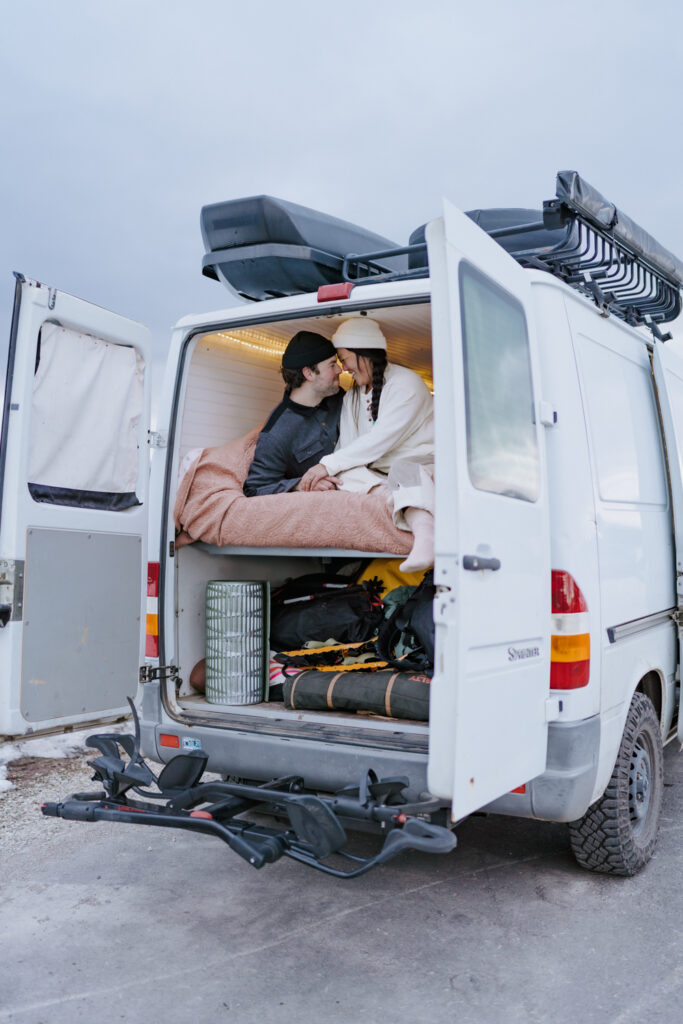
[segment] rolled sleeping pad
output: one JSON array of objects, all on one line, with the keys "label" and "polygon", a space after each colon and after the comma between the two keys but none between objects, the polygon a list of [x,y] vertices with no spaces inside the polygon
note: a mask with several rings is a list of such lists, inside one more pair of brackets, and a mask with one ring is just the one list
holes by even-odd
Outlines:
[{"label": "rolled sleeping pad", "polygon": [[328,671],[309,669],[286,679],[283,684],[283,698],[286,707],[291,710],[312,710],[365,711],[392,718],[429,721],[429,677],[418,672],[402,672],[390,669],[369,672],[357,671],[340,671],[334,668]]}]

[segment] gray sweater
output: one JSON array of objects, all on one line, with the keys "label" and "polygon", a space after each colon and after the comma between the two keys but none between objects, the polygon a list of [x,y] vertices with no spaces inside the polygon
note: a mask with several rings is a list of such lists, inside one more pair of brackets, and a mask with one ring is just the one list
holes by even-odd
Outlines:
[{"label": "gray sweater", "polygon": [[270,494],[291,491],[298,483],[305,471],[320,461],[322,457],[332,452],[338,439],[341,408],[344,392],[340,390],[338,394],[325,399],[316,407],[303,406],[292,401],[287,394],[271,414],[258,438],[253,461],[244,485],[244,493],[248,496]]}]

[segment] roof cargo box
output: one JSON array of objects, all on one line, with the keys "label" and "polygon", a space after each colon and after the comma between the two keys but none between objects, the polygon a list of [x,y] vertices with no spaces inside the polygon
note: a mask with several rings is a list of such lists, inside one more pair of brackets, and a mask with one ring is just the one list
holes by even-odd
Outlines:
[{"label": "roof cargo box", "polygon": [[[485,231],[493,236],[502,247],[515,256],[525,253],[534,254],[548,250],[559,244],[565,239],[566,231],[562,228],[547,229],[543,222],[543,214],[541,210],[517,208],[493,208],[466,211],[466,215]],[[426,251],[410,253],[410,268],[415,269],[426,265]],[[415,245],[425,242],[425,224],[412,231],[409,240],[409,245]]]},{"label": "roof cargo box", "polygon": [[[220,281],[243,297],[256,300],[316,291],[320,286],[343,281],[343,260],[348,254],[396,249],[396,243],[352,224],[299,205],[267,196],[255,196],[204,206],[201,212],[201,228],[206,252],[202,265],[203,274]],[[407,266],[406,256],[395,256],[367,266],[367,275],[404,270]]]}]

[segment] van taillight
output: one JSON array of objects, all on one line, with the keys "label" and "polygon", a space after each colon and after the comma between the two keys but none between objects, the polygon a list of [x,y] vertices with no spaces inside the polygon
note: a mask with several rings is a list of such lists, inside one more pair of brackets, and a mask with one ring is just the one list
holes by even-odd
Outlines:
[{"label": "van taillight", "polygon": [[552,594],[551,657],[550,688],[564,690],[577,689],[587,685],[590,677],[590,641],[588,608],[584,597],[578,585],[571,575],[565,571],[553,570],[551,585]]},{"label": "van taillight", "polygon": [[146,640],[145,649],[145,656],[151,658],[159,658],[158,617],[159,571],[160,563],[148,563],[147,590]]}]

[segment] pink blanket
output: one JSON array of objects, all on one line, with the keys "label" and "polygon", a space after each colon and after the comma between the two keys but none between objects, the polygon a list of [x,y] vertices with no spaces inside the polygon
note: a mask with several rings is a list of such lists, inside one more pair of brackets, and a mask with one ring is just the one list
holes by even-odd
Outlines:
[{"label": "pink blanket", "polygon": [[341,491],[295,492],[246,498],[242,489],[253,455],[259,431],[255,429],[244,437],[224,445],[205,449],[181,481],[175,503],[174,516],[177,529],[188,534],[193,539],[220,546],[245,545],[269,547],[331,547],[405,555],[411,550],[412,534],[395,528],[383,494],[361,494]]}]

